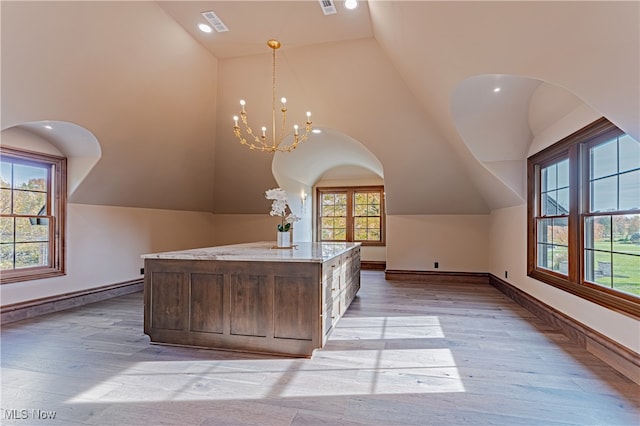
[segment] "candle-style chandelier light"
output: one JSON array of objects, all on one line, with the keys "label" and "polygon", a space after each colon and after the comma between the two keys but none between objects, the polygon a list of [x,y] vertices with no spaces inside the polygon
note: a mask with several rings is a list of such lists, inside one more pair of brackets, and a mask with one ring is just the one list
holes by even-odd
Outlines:
[{"label": "candle-style chandelier light", "polygon": [[[307,139],[309,134],[312,130],[311,113],[307,111],[304,133],[301,135],[297,124],[293,126],[293,142],[289,145],[283,145],[282,142],[285,136],[286,118],[287,109],[286,106],[286,98],[281,98],[282,106],[280,110],[282,114],[282,121],[279,138],[276,138],[277,133],[276,124],[276,50],[281,47],[281,42],[272,39],[267,41],[267,45],[272,49],[272,127],[271,131],[272,135],[271,141],[266,140],[267,127],[263,126],[261,136],[256,135],[248,124],[247,113],[245,109],[246,101],[240,100],[241,109],[240,116],[234,116],[234,133],[238,139],[241,145],[245,145],[252,150],[259,150],[265,152],[289,152],[296,148],[299,143]],[[245,132],[251,140],[252,137],[254,142],[248,142],[243,135],[239,124],[239,120],[242,122]]]}]

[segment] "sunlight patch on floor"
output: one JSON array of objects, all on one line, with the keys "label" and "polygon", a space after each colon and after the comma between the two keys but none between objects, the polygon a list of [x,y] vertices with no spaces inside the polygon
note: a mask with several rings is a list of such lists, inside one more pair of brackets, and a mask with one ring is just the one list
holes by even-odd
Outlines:
[{"label": "sunlight patch on floor", "polygon": [[72,403],[107,402],[111,403],[126,402],[253,400],[268,398],[326,397],[346,395],[413,394],[465,392],[464,386],[450,349],[401,349],[389,350],[328,351],[310,359],[225,360],[195,362],[191,361],[140,362],[120,373],[104,380],[65,402]]},{"label": "sunlight patch on floor", "polygon": [[333,330],[330,337],[330,341],[347,340],[373,340],[396,339],[415,339],[420,338],[424,339],[445,338],[438,316],[398,316],[396,317],[365,317],[367,318],[355,317],[352,318],[346,317],[341,318],[337,325]]}]

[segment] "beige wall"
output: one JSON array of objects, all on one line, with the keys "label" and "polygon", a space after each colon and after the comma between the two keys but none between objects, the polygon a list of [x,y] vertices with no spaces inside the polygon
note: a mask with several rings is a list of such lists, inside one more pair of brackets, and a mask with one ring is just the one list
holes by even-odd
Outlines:
[{"label": "beige wall", "polygon": [[214,238],[212,245],[216,246],[261,241],[276,241],[277,224],[279,223],[279,218],[270,216],[266,210],[265,214],[217,214],[213,215]]},{"label": "beige wall", "polygon": [[[213,245],[222,245],[242,243],[257,241],[275,241],[276,237],[276,227],[279,222],[278,218],[272,217],[266,214],[219,214],[213,215],[214,230]],[[363,247],[361,253],[362,260],[369,261],[385,261],[386,255],[385,247]],[[294,240],[295,238],[295,226],[294,228]]]},{"label": "beige wall", "polygon": [[67,263],[66,276],[2,285],[0,289],[0,299],[3,306],[14,303],[93,288],[140,278],[140,269],[143,265],[141,254],[206,246],[212,245],[213,216],[208,213],[73,204],[68,204],[66,251]]},{"label": "beige wall", "polygon": [[387,269],[427,271],[435,270],[434,261],[439,263],[438,271],[479,272],[487,272],[490,264],[489,255],[489,233],[490,215],[387,215]]},{"label": "beige wall", "polygon": [[527,277],[526,272],[526,205],[522,205],[493,211],[491,215],[491,226],[490,237],[492,258],[490,272],[504,280],[504,271],[508,271],[508,277],[505,281],[558,310],[629,348],[640,353],[640,322],[630,317],[615,312],[534,279]]},{"label": "beige wall", "polygon": [[[527,248],[527,217],[526,204],[516,206],[495,210],[491,212],[490,241],[491,263],[490,272],[545,303],[627,347],[640,353],[640,322],[627,316],[620,314],[526,276]],[[599,117],[589,108],[579,107],[545,129],[541,129],[534,138],[529,155],[537,152],[590,123]],[[508,270],[508,279],[504,278],[504,272]]]}]

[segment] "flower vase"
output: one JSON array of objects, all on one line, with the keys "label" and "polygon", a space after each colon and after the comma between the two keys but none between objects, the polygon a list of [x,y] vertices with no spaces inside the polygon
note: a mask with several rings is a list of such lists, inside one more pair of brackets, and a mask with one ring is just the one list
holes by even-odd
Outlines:
[{"label": "flower vase", "polygon": [[291,247],[291,233],[288,231],[284,232],[278,231],[277,234],[277,241],[276,246],[279,248],[287,248]]}]

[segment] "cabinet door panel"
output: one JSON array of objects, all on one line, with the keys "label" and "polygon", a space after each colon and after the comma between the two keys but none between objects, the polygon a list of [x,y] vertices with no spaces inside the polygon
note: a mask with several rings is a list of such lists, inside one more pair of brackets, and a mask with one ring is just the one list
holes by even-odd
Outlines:
[{"label": "cabinet door panel", "polygon": [[314,285],[313,280],[300,277],[288,277],[276,276],[274,283],[274,337],[279,338],[306,340],[312,340],[313,322],[313,311],[309,303],[314,299],[314,292],[318,290]]},{"label": "cabinet door panel", "polygon": [[179,330],[184,329],[185,322],[184,314],[185,313],[183,296],[185,283],[185,274],[176,272],[153,272],[151,279],[151,310],[152,314],[151,319],[151,327],[156,329]]},{"label": "cabinet door panel", "polygon": [[231,334],[236,335],[240,335],[266,337],[267,333],[267,301],[267,295],[266,276],[260,275],[231,275],[230,296],[230,318]]},{"label": "cabinet door panel", "polygon": [[190,298],[191,302],[190,323],[190,331],[196,331],[214,333],[223,333],[224,277],[222,274],[191,274],[191,287]]}]

